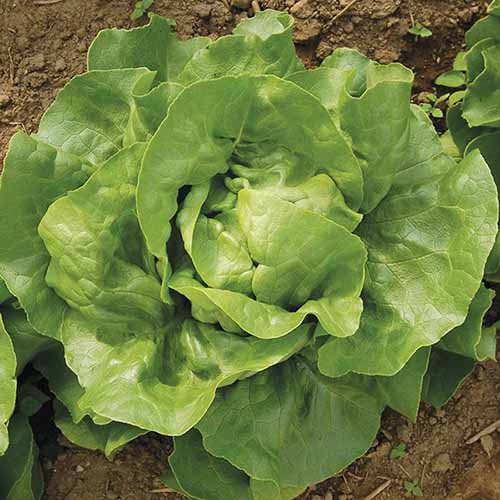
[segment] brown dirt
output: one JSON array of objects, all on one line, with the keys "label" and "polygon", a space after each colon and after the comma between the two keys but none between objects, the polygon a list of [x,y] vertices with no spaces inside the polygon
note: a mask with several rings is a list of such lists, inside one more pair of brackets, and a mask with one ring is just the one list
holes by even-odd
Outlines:
[{"label": "brown dirt", "polygon": [[[500,433],[496,432],[482,444],[466,445],[464,440],[500,417],[500,367],[491,362],[478,369],[444,410],[438,412],[425,406],[421,408],[416,425],[410,425],[402,418],[388,411],[377,443],[366,457],[360,460],[341,475],[311,489],[302,497],[311,500],[338,498],[342,500],[361,499],[389,478],[392,485],[378,496],[377,500],[394,500],[404,498],[403,481],[411,478],[422,483],[425,499],[500,500]],[[482,0],[357,0],[340,17],[335,18],[352,0],[260,0],[260,6],[288,10],[296,17],[296,39],[299,51],[308,66],[314,66],[338,46],[355,47],[381,62],[400,61],[417,71],[415,94],[432,89],[435,77],[450,66],[454,56],[462,47],[464,31],[485,12],[486,2]],[[38,5],[35,0],[0,0],[0,160],[4,156],[9,138],[19,128],[34,132],[41,114],[68,80],[85,69],[85,52],[91,40],[100,29],[111,26],[128,27],[133,25],[129,18],[133,2],[124,0],[65,0],[53,5]],[[108,499],[147,500],[155,498],[179,498],[172,494],[151,492],[162,487],[156,478],[165,465],[170,446],[169,440],[151,434],[135,442],[110,462],[97,453],[70,447],[62,440],[43,445],[47,500],[95,500]],[[227,9],[221,0],[156,0],[153,11],[176,19],[178,32],[184,37],[200,34],[216,36],[229,32],[239,19],[252,14],[251,10]],[[433,30],[433,37],[416,42],[406,34],[412,18]],[[400,461],[389,460],[390,447],[399,442],[407,443],[408,455]]]}]

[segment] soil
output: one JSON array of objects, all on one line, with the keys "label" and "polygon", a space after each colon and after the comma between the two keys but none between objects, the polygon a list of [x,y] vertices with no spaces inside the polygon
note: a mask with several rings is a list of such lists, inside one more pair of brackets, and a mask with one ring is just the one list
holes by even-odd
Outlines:
[{"label": "soil", "polygon": [[[498,431],[471,445],[465,443],[466,439],[500,418],[500,366],[490,362],[479,367],[445,408],[437,411],[423,405],[415,425],[388,410],[384,416],[382,430],[370,452],[342,474],[310,489],[301,498],[311,500],[360,500],[390,479],[390,485],[375,498],[379,500],[394,500],[404,498],[404,481],[417,480],[427,499],[457,499],[500,500],[500,435]],[[308,67],[315,66],[335,48],[341,46],[355,47],[374,59],[384,62],[400,61],[417,72],[414,94],[417,101],[424,91],[434,91],[433,82],[437,75],[450,68],[454,56],[463,47],[464,31],[485,12],[487,2],[483,0],[308,0],[259,0],[261,8],[287,9],[296,19],[295,38],[299,52]],[[108,27],[130,27],[134,25],[129,16],[135,2],[124,0],[62,0],[49,4],[44,0],[0,0],[0,160],[5,155],[10,138],[18,128],[34,133],[42,113],[69,79],[85,70],[85,54],[90,42],[99,30]],[[99,500],[103,499],[142,500],[165,498],[172,500],[180,497],[164,490],[157,477],[165,466],[171,445],[168,439],[151,434],[134,442],[110,462],[100,454],[73,447],[52,429],[47,427],[41,441],[47,500]],[[249,0],[156,0],[153,11],[177,20],[177,32],[183,37],[198,35],[220,36],[229,32],[240,19],[253,15]],[[431,29],[434,35],[416,42],[406,31],[416,21]],[[406,443],[407,455],[398,461],[389,459],[390,448],[401,442]]]}]

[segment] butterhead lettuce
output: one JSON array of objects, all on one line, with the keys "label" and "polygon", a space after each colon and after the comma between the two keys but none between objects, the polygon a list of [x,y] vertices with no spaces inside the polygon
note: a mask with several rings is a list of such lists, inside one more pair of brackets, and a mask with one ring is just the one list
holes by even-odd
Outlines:
[{"label": "butterhead lettuce", "polygon": [[[145,28],[101,31],[88,52],[88,71],[69,82],[42,118],[37,134],[17,133],[10,142],[0,187],[0,276],[5,282],[4,320],[19,314],[19,323],[0,329],[0,387],[0,443],[0,468],[20,438],[33,441],[19,403],[15,411],[16,359],[31,363],[47,380],[54,399],[56,424],[73,443],[111,454],[148,430],[175,437],[175,449],[163,481],[189,497],[203,500],[248,499],[293,499],[309,485],[336,474],[369,448],[379,428],[381,412],[388,406],[414,420],[422,397],[436,405],[446,402],[475,361],[491,357],[495,338],[480,327],[492,295],[480,284],[497,232],[499,198],[489,167],[477,150],[457,162],[446,154],[427,116],[410,103],[413,74],[400,64],[379,65],[353,50],[338,49],[317,69],[305,70],[292,44],[292,19],[269,9],[240,24],[231,35],[212,41],[202,37],[180,42],[172,31],[173,23],[155,15]],[[453,374],[448,385],[441,384],[443,366]],[[13,487],[0,476],[0,490]],[[37,347],[27,351],[27,335]],[[32,467],[33,453],[21,465]]]}]

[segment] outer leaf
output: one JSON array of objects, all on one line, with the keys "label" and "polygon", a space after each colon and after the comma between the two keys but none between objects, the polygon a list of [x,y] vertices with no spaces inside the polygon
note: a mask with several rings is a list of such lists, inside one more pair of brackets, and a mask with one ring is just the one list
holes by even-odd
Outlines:
[{"label": "outer leaf", "polygon": [[182,492],[190,498],[208,500],[219,500],[223,498],[234,498],[240,500],[253,500],[250,489],[250,478],[242,471],[235,468],[227,461],[210,455],[203,447],[201,436],[198,431],[193,429],[183,436],[175,438],[175,451],[169,458],[169,462],[174,472],[174,477]]},{"label": "outer leaf", "polygon": [[483,330],[482,326],[484,316],[491,306],[494,295],[493,291],[481,286],[478,292],[472,302],[466,319],[464,323],[447,334],[436,346],[441,349],[466,357],[479,361],[483,361],[488,357],[495,359],[495,354],[496,350],[485,349],[481,346],[481,342]]},{"label": "outer leaf", "polygon": [[102,420],[88,408],[83,407],[80,401],[85,392],[78,382],[76,375],[66,366],[63,349],[61,345],[55,345],[50,349],[38,356],[34,363],[35,368],[47,379],[51,391],[64,406],[69,413],[75,425],[79,424],[85,417],[89,415],[94,419],[102,423]]},{"label": "outer leaf", "polygon": [[5,302],[12,297],[6,285],[2,279],[0,277],[0,305]]},{"label": "outer leaf", "polygon": [[447,403],[451,398],[467,376],[473,371],[475,360],[449,352],[438,349],[434,349],[432,352],[429,369],[424,382],[423,400],[435,407],[440,407]]},{"label": "outer leaf", "polygon": [[471,29],[466,33],[466,42],[468,47],[473,47],[477,43],[484,39],[489,38],[500,39],[499,32],[500,34],[500,17],[495,15],[491,15],[484,18],[475,23]]},{"label": "outer leaf", "polygon": [[[467,146],[466,151],[467,153],[478,149],[488,164],[497,186],[500,184],[500,131],[489,133],[484,133],[471,141]],[[498,275],[500,271],[500,237],[497,233],[497,239],[494,247],[488,259],[485,271],[486,279],[496,282],[500,280]]]},{"label": "outer leaf", "polygon": [[[281,362],[302,348],[308,340],[308,327],[302,327],[283,339],[264,341],[253,338],[243,338],[216,330],[208,326],[191,322],[183,323],[182,330],[172,325],[164,333],[160,331],[155,336],[143,334],[128,342],[111,330],[107,334],[116,336],[116,344],[110,345],[97,338],[97,327],[75,315],[67,325],[64,339],[68,364],[78,375],[81,383],[86,390],[82,405],[91,407],[99,414],[119,422],[124,422],[149,430],[171,435],[182,435],[201,418],[213,400],[216,389],[250,373],[263,370],[274,364]],[[168,353],[169,361],[164,364],[159,362],[164,353]],[[89,354],[85,357],[81,356],[82,351]],[[134,365],[134,372],[129,371]]]},{"label": "outer leaf", "polygon": [[485,126],[500,127],[500,45],[486,49],[482,52],[484,59],[485,69],[474,81],[470,83],[464,98],[463,109],[463,116],[471,127],[480,126]]},{"label": "outer leaf", "polygon": [[196,37],[186,41],[179,41],[172,28],[176,25],[173,21],[151,13],[149,25],[128,30],[110,29],[101,31],[90,46],[88,56],[88,70],[95,70],[141,68],[145,67],[156,72],[156,82],[174,80],[197,51],[206,46],[210,40],[206,37]]},{"label": "outer leaf", "polygon": [[361,161],[364,177],[364,198],[361,208],[362,212],[370,212],[388,192],[396,174],[406,156],[406,151],[409,134],[409,121],[411,114],[409,103],[413,78],[412,72],[399,64],[381,65],[370,62],[363,56],[351,50],[339,50],[325,60],[321,68],[317,70],[303,72],[292,75],[291,79],[318,97],[327,109],[332,109],[339,118],[341,127],[352,137],[354,151]]},{"label": "outer leaf", "polygon": [[[294,85],[271,76],[253,77],[244,76],[201,82],[187,88],[171,106],[169,114],[150,143],[143,163],[137,193],[139,219],[151,252],[159,257],[165,257],[165,244],[170,234],[169,223],[177,209],[177,193],[182,186],[199,184],[228,169],[227,162],[236,144],[247,141],[254,143],[269,141],[277,148],[284,148],[301,159],[303,171],[316,172],[321,169],[332,177],[343,192],[347,201],[354,207],[361,202],[362,181],[359,166],[347,143],[337,130],[327,111],[311,95]],[[152,191],[158,194],[151,196]]]},{"label": "outer leaf", "polygon": [[409,102],[413,80],[412,71],[398,64],[384,66],[371,63],[366,69],[366,89],[360,97],[352,96],[345,92],[341,94],[339,114],[341,127],[352,137],[354,153],[361,159],[364,181],[364,197],[360,211],[367,213],[374,209],[387,194],[399,169],[408,156],[407,144],[409,139],[411,110]]},{"label": "outer leaf", "polygon": [[94,164],[98,164],[104,161],[121,149],[127,122],[134,104],[133,96],[147,93],[150,89],[155,73],[142,68],[137,69],[123,69],[104,71],[92,71],[72,79],[59,94],[54,102],[44,115],[40,124],[38,136],[41,140],[64,151],[75,155]]},{"label": "outer leaf", "polygon": [[[478,153],[472,153],[457,166],[443,154],[438,138],[429,127],[427,120],[420,114],[413,122],[407,163],[398,175],[394,188],[374,212],[365,218],[357,231],[368,247],[368,275],[363,294],[364,308],[359,331],[349,339],[333,339],[320,349],[319,365],[322,372],[333,377],[352,371],[359,373],[388,375],[400,370],[417,349],[435,343],[451,329],[465,320],[470,301],[479,286],[484,269],[484,264],[495,240],[498,209],[496,190],[487,166]],[[433,229],[437,222],[440,228],[439,235]]]},{"label": "outer leaf", "polygon": [[371,62],[367,57],[356,50],[347,48],[338,48],[321,63],[321,68],[330,68],[338,70],[347,71],[352,74],[352,79],[347,89],[348,93],[353,96],[360,96],[366,91],[367,85],[366,75],[367,69]]},{"label": "outer leaf", "polygon": [[12,341],[16,355],[17,361],[17,368],[16,373],[18,377],[28,363],[29,363],[40,353],[51,347],[54,343],[51,339],[41,335],[35,331],[28,321],[25,314],[22,310],[10,308],[6,308],[3,312],[5,326]]},{"label": "outer leaf", "polygon": [[430,348],[423,348],[418,350],[400,371],[396,375],[388,377],[350,376],[350,379],[359,386],[364,388],[368,394],[376,396],[379,401],[405,416],[415,423],[421,399],[424,381],[424,377],[428,371],[430,352]]},{"label": "outer leaf", "polygon": [[9,426],[9,433],[11,437],[11,444],[5,455],[0,458],[0,498],[7,500],[39,500],[43,492],[43,480],[39,463],[38,462],[38,449],[36,443],[34,442],[32,432],[27,417],[16,415],[11,420]]},{"label": "outer leaf", "polygon": [[[0,458],[6,451],[9,444],[9,438],[6,424],[9,420],[14,410],[16,398],[16,389],[17,385],[16,378],[16,358],[13,345],[2,320],[2,316],[0,314]],[[3,482],[0,478],[0,490]]]},{"label": "outer leaf", "polygon": [[204,418],[197,427],[203,435],[204,446],[211,454],[226,459],[255,479],[275,482],[280,488],[302,488],[331,476],[366,451],[378,430],[381,408],[379,402],[371,396],[348,382],[332,380],[317,373],[313,365],[298,356],[289,361],[218,392],[216,399]]},{"label": "outer leaf", "polygon": [[162,476],[162,480],[169,486],[190,498],[205,500],[220,500],[230,498],[236,498],[243,500],[291,500],[301,493],[301,489],[293,488],[282,490],[274,483],[269,481],[258,481],[251,478],[242,471],[234,467],[224,459],[214,457],[203,448],[201,435],[194,429],[183,436],[175,438],[175,449],[169,460],[173,473],[169,470]]},{"label": "outer leaf", "polygon": [[235,28],[233,35],[222,37],[197,53],[187,64],[178,79],[180,83],[187,85],[197,81],[211,79],[226,76],[235,76],[243,74],[271,74],[284,77],[304,68],[296,54],[292,39],[293,23],[293,18],[284,12],[278,12],[268,9],[241,23]]},{"label": "outer leaf", "polygon": [[113,422],[106,425],[95,425],[90,418],[84,418],[80,423],[75,423],[70,414],[63,405],[54,399],[55,417],[55,423],[67,439],[78,446],[92,450],[101,450],[109,459],[127,444],[137,438],[147,433],[147,431],[124,424]]},{"label": "outer leaf", "polygon": [[76,157],[58,150],[22,133],[17,133],[11,141],[5,162],[0,189],[0,274],[9,285],[9,289],[17,297],[33,326],[45,335],[57,336],[64,309],[64,302],[45,284],[45,275],[49,261],[49,255],[37,230],[41,219],[51,203],[69,190],[77,188],[84,183],[92,170],[92,166]]}]

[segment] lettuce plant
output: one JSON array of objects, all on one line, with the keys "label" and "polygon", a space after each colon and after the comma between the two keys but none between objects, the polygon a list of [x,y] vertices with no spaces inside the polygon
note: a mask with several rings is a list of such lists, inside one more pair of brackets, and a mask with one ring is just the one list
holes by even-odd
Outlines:
[{"label": "lettuce plant", "polygon": [[[415,420],[421,398],[439,406],[448,400],[477,360],[495,356],[495,331],[480,328],[493,295],[480,284],[497,231],[498,199],[490,170],[477,150],[458,162],[446,155],[427,115],[409,102],[414,75],[400,64],[379,65],[353,50],[337,50],[317,69],[305,70],[293,48],[290,16],[267,10],[239,25],[232,34],[212,42],[203,37],[180,42],[172,32],[172,22],[153,15],[146,28],[101,31],[88,52],[88,72],[71,80],[46,112],[36,135],[16,134],[9,145],[0,187],[0,275],[29,335],[41,345],[26,358],[45,377],[54,396],[55,422],[70,441],[110,454],[148,430],[174,437],[175,449],[163,481],[192,499],[293,499],[308,486],[335,474],[364,453],[374,441],[385,406]],[[14,448],[21,432],[5,427],[14,410],[16,359],[23,359],[23,351],[15,347],[21,332],[7,324],[0,347],[0,383],[9,384],[9,399],[0,412],[3,451]]]},{"label": "lettuce plant", "polygon": [[[465,55],[467,86],[462,103],[450,109],[447,119],[451,134],[460,154],[465,155],[474,150],[479,150],[487,162],[498,186],[500,179],[500,62],[500,0],[495,0],[488,8],[489,15],[476,23],[469,31],[466,36],[468,50]],[[486,278],[493,282],[500,282],[500,241],[498,238],[489,259],[486,268]]]}]

